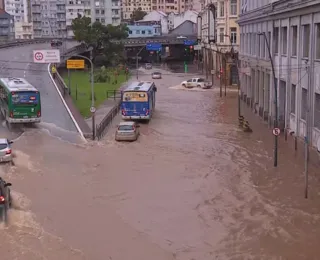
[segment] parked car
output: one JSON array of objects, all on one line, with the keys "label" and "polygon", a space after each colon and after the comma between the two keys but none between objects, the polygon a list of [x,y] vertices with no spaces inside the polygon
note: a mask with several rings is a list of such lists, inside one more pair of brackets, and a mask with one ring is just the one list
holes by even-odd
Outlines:
[{"label": "parked car", "polygon": [[159,72],[153,72],[152,75],[152,79],[161,79],[162,78],[162,74]]},{"label": "parked car", "polygon": [[13,162],[12,150],[11,145],[14,142],[7,139],[1,138],[0,141],[0,162]]},{"label": "parked car", "polygon": [[55,39],[51,41],[51,47],[57,47],[62,46],[62,41],[57,39]]},{"label": "parked car", "polygon": [[212,87],[212,83],[207,81],[204,80],[206,79],[200,78],[193,78],[182,82],[181,85],[182,86],[186,88],[191,88],[196,87],[204,89],[208,89]]},{"label": "parked car", "polygon": [[124,121],[119,124],[115,134],[115,140],[118,141],[136,141],[138,138],[140,134],[139,127],[141,126],[136,123],[137,122],[129,121]]},{"label": "parked car", "polygon": [[11,207],[12,201],[9,187],[13,185],[11,183],[7,183],[5,180],[0,177],[0,222],[6,222],[7,220],[7,213],[10,207]]},{"label": "parked car", "polygon": [[150,63],[146,63],[145,65],[145,69],[149,70],[152,69],[152,64]]}]

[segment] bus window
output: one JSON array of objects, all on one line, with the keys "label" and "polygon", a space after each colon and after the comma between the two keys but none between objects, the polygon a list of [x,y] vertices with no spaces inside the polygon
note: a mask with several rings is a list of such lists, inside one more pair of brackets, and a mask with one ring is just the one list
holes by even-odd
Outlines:
[{"label": "bus window", "polygon": [[39,94],[36,92],[14,92],[16,93],[12,93],[12,103],[15,105],[37,105],[39,102]]}]

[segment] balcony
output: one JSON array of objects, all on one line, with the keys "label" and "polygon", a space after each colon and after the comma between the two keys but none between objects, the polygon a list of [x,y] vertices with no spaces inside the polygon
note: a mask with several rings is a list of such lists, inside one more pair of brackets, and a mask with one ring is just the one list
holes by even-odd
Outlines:
[{"label": "balcony", "polygon": [[56,12],[59,13],[66,13],[66,10],[64,9],[57,9]]},{"label": "balcony", "polygon": [[119,5],[112,5],[112,9],[114,10],[118,10],[122,7]]},{"label": "balcony", "polygon": [[120,18],[120,14],[112,14],[112,18]]},{"label": "balcony", "polygon": [[66,20],[66,18],[64,17],[58,17],[57,20],[59,22],[65,22]]},{"label": "balcony", "polygon": [[41,9],[39,8],[34,8],[33,10],[32,8],[32,13],[35,14],[41,14]]}]

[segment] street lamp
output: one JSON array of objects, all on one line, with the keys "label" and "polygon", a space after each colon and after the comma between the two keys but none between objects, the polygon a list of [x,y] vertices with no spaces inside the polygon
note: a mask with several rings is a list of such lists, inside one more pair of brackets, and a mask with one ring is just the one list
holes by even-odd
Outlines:
[{"label": "street lamp", "polygon": [[141,48],[136,55],[136,78],[138,81],[138,68],[139,64],[138,60],[138,56],[142,51],[145,47],[144,45],[142,48],[141,46]]},{"label": "street lamp", "polygon": [[[274,65],[270,48],[270,45],[265,32],[258,33],[259,36],[263,36],[265,40],[267,49],[268,49],[268,53],[271,64],[272,71],[274,83],[274,103],[275,113],[274,128],[278,128],[278,99],[277,80],[275,74],[275,72]],[[274,135],[274,167],[277,167],[278,163],[278,135]]]},{"label": "street lamp", "polygon": [[91,96],[92,94],[91,102],[92,100],[91,105],[90,111],[92,114],[92,126],[93,140],[95,140],[96,133],[95,120],[95,109],[94,86],[94,68],[92,60],[86,57],[87,56],[78,55],[74,55],[72,56],[82,58],[90,62],[91,68]]}]

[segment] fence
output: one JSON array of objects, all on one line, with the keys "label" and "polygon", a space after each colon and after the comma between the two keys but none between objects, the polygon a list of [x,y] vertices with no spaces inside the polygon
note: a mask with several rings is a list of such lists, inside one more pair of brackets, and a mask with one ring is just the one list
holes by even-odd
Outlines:
[{"label": "fence", "polygon": [[116,104],[103,119],[100,124],[96,126],[96,138],[99,140],[104,136],[108,128],[112,122],[114,118],[119,112],[120,110],[121,100],[118,100]]}]

